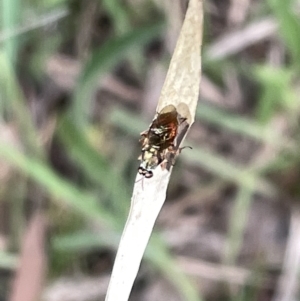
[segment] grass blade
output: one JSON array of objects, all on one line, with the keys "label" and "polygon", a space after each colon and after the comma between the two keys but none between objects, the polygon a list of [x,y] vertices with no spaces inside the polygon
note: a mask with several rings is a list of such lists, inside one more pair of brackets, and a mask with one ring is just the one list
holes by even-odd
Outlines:
[{"label": "grass blade", "polygon": [[[5,32],[9,31],[16,26],[20,19],[20,15],[21,7],[22,2],[19,0],[3,0],[2,3],[2,30]],[[7,39],[4,43],[4,51],[6,59],[7,59],[14,64],[16,60],[18,41],[17,39],[12,37],[12,38]]]},{"label": "grass blade", "polygon": [[292,0],[284,0],[286,1],[278,0],[269,0],[268,2],[275,15],[279,21],[281,35],[292,55],[295,64],[300,69],[300,41],[297,37],[299,36],[300,29],[300,25],[299,16],[296,15],[295,10],[293,10],[293,6],[296,5],[296,1]]},{"label": "grass blade", "polygon": [[124,35],[109,41],[99,49],[94,51],[86,65],[79,79],[74,95],[74,101],[72,109],[72,117],[80,126],[86,124],[89,113],[90,112],[92,96],[99,78],[102,76],[115,66],[122,59],[126,56],[127,52],[131,50],[135,47],[143,45],[154,37],[158,36],[161,32],[163,27],[163,23],[159,23],[157,24],[137,29],[136,29]]},{"label": "grass blade", "polygon": [[76,164],[80,166],[83,172],[94,182],[101,187],[104,192],[111,200],[111,204],[116,204],[115,209],[116,210],[121,213],[123,219],[128,211],[128,200],[130,197],[127,187],[122,177],[116,172],[114,172],[112,167],[104,157],[100,153],[95,150],[86,138],[83,131],[68,118],[64,118],[59,127],[59,134],[61,142],[64,144]]},{"label": "grass blade", "polygon": [[7,144],[3,144],[0,140],[0,156],[15,167],[48,190],[51,195],[65,202],[65,204],[76,210],[83,215],[89,218],[105,224],[112,227],[116,226],[115,218],[103,209],[96,198],[92,195],[78,188],[59,176],[43,162],[33,158],[26,156],[17,150]]}]

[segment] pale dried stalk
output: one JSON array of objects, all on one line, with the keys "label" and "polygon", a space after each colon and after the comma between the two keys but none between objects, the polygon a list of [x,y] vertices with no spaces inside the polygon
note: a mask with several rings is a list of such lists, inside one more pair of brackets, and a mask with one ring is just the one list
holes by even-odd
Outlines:
[{"label": "pale dried stalk", "polygon": [[[105,301],[124,301],[128,300],[133,283],[138,271],[143,254],[151,234],[156,219],[165,200],[167,187],[169,182],[170,175],[169,171],[158,166],[154,171],[154,176],[148,180],[139,175],[137,176],[132,198],[130,212],[121,240],[115,262],[106,298]],[[186,117],[190,126],[193,122],[198,100],[201,68],[201,56],[202,26],[202,0],[190,0],[189,5],[179,38],[170,65],[157,107],[158,112],[168,105],[174,105],[181,116]]]},{"label": "pale dried stalk", "polygon": [[189,6],[177,43],[174,53],[172,57],[167,75],[158,103],[157,112],[159,112],[168,105],[174,105],[181,116],[188,118],[187,122],[191,125],[193,123],[198,100],[200,80],[201,78],[201,55],[202,33],[202,27],[203,17],[201,0],[190,0]]},{"label": "pale dried stalk", "polygon": [[289,235],[287,243],[283,265],[283,269],[282,274],[279,280],[279,284],[272,301],[294,301],[299,300],[299,282],[300,260],[300,208],[298,204],[291,207],[291,215]]},{"label": "pale dried stalk", "polygon": [[220,60],[237,53],[252,45],[269,38],[276,34],[279,26],[275,19],[271,18],[265,18],[255,22],[240,30],[226,34],[217,40],[211,45],[206,49],[207,59],[210,60]]}]

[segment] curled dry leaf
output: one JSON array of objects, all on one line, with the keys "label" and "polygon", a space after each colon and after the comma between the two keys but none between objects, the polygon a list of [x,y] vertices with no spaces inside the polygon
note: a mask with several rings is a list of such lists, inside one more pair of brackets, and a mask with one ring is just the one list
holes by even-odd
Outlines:
[{"label": "curled dry leaf", "polygon": [[[167,188],[172,167],[168,168],[161,168],[160,160],[154,162],[153,175],[149,178],[145,178],[143,174],[138,174],[134,188],[129,216],[121,239],[112,274],[106,298],[105,301],[124,301],[128,299],[133,283],[139,269],[140,263],[149,239],[156,219],[165,200]],[[198,99],[199,91],[201,68],[202,16],[202,0],[190,0],[189,5],[182,28],[170,65],[157,107],[158,117],[159,113],[166,112],[171,108],[175,108],[177,114],[180,118],[184,118],[183,127],[178,127],[171,149],[176,151],[170,154],[176,156],[178,149],[194,119]],[[171,146],[166,142],[170,138],[170,133],[163,134],[165,127],[156,129],[156,133],[161,136],[166,147],[164,149],[159,143],[147,145],[149,141],[142,137],[143,147],[143,151],[147,151],[146,160],[156,159],[160,159],[159,156],[165,156],[166,149]],[[189,295],[184,296],[184,300],[198,300],[197,292],[190,287]]]},{"label": "curled dry leaf", "polygon": [[201,55],[202,33],[202,21],[203,17],[201,0],[191,0],[189,6],[170,64],[166,79],[158,102],[157,111],[158,113],[168,105],[174,105],[181,116],[187,118],[187,120],[190,125],[194,122],[194,118],[198,100],[201,71]]}]

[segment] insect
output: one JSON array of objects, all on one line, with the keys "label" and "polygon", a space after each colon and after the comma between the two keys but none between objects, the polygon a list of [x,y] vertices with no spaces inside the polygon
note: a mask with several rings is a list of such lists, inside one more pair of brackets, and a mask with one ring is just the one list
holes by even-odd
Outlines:
[{"label": "insect", "polygon": [[179,125],[183,123],[187,119],[181,117],[177,112],[174,106],[170,105],[165,108],[159,113],[157,115],[152,122],[148,130],[141,133],[142,153],[139,159],[141,163],[139,167],[138,172],[146,178],[151,178],[153,175],[153,171],[156,167],[162,163],[167,160],[167,154],[171,152],[176,152],[174,144],[174,141],[177,135]]}]

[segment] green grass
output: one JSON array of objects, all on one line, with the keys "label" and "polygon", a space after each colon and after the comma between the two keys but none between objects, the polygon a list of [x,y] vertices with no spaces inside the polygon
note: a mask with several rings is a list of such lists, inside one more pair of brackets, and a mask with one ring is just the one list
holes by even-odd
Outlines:
[{"label": "green grass", "polygon": [[102,76],[114,67],[122,59],[123,59],[130,50],[138,54],[138,50],[133,48],[144,46],[143,45],[148,41],[154,37],[158,37],[162,29],[162,23],[158,23],[133,30],[121,36],[107,42],[99,49],[95,49],[82,72],[75,89],[72,110],[72,118],[74,118],[79,125],[86,125],[88,118],[90,109],[92,106],[93,93],[95,89],[96,83],[100,80]]}]

